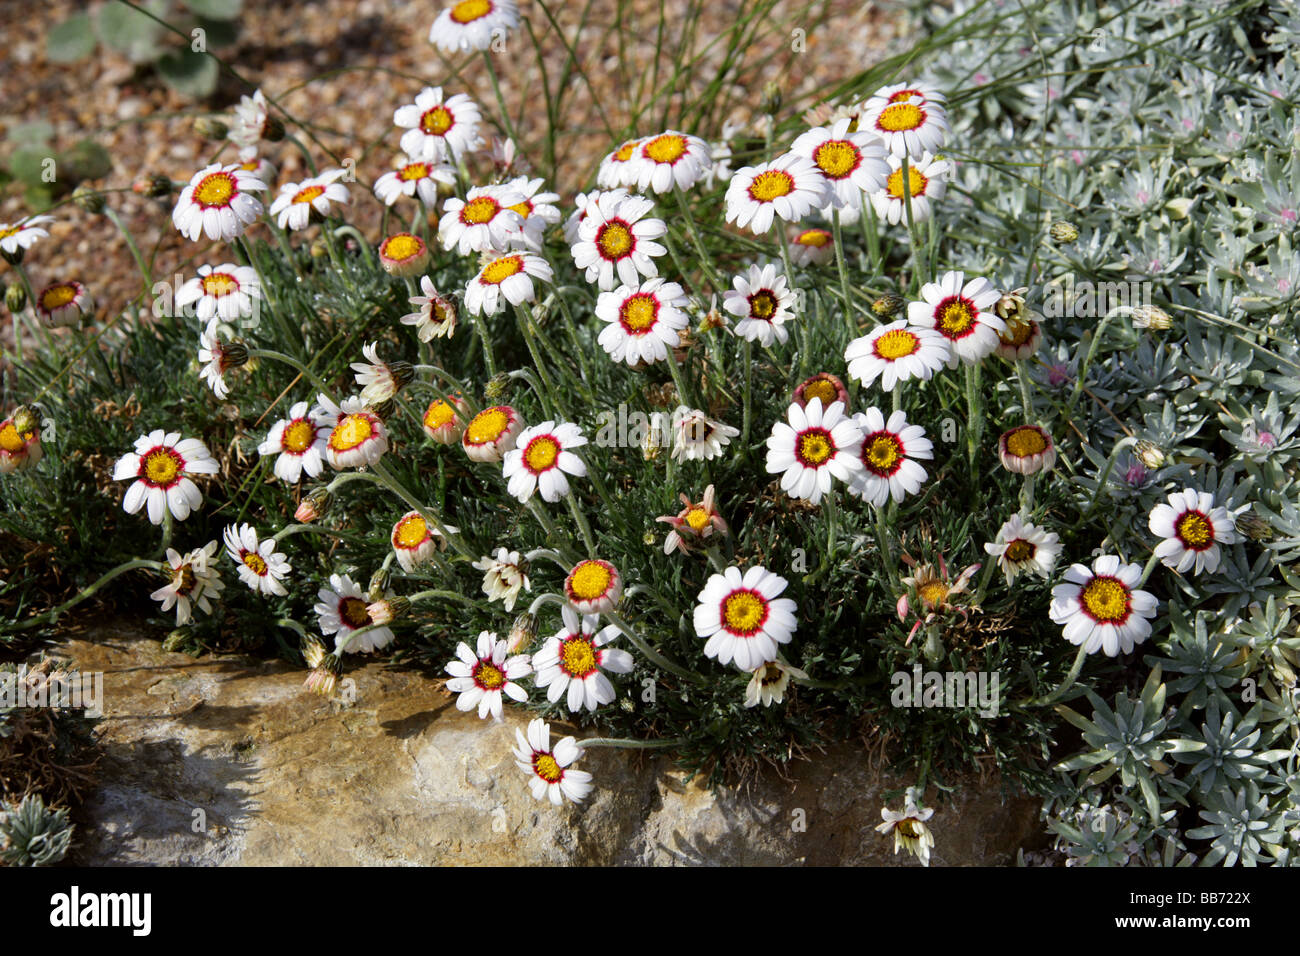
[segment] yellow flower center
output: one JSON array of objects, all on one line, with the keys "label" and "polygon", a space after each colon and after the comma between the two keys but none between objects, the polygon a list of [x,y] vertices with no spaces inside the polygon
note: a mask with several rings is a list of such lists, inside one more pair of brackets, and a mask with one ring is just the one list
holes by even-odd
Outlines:
[{"label": "yellow flower center", "polygon": [[722,621],[729,631],[746,636],[756,633],[767,619],[768,607],[766,600],[756,592],[745,590],[739,590],[728,595],[722,602]]},{"label": "yellow flower center", "polygon": [[398,179],[404,182],[416,181],[425,178],[429,175],[429,167],[426,163],[420,162],[407,164],[398,171]]},{"label": "yellow flower center", "polygon": [[877,474],[883,476],[891,475],[897,468],[903,456],[903,449],[899,440],[890,433],[878,433],[868,439],[864,446],[862,458],[865,466]]},{"label": "yellow flower center", "polygon": [[1099,576],[1090,581],[1080,591],[1080,600],[1083,607],[1093,618],[1102,623],[1111,623],[1122,622],[1128,615],[1130,599],[1130,593],[1127,587],[1116,578]]},{"label": "yellow flower center", "polygon": [[925,118],[925,114],[921,107],[908,101],[899,101],[887,106],[881,113],[877,122],[878,128],[886,132],[899,132],[913,130],[921,126]]},{"label": "yellow flower center", "polygon": [[1045,451],[1047,447],[1047,442],[1039,430],[1031,426],[1023,426],[1012,431],[1006,439],[1006,447],[1009,454],[1018,458],[1024,458],[1039,454]]},{"label": "yellow flower center", "polygon": [[423,421],[424,427],[435,430],[445,427],[452,422],[456,415],[455,407],[442,399],[435,399],[427,409]]},{"label": "yellow flower center", "polygon": [[501,670],[493,664],[482,660],[475,669],[474,678],[484,690],[499,690],[506,682],[505,676]]},{"label": "yellow flower center", "polygon": [[914,840],[920,838],[922,834],[921,825],[911,818],[905,818],[897,823],[897,828],[904,838]]},{"label": "yellow flower center", "polygon": [[268,568],[266,561],[257,552],[247,551],[242,558],[242,563],[259,576],[263,576],[267,574]]},{"label": "yellow flower center", "polygon": [[534,769],[538,776],[548,783],[556,783],[561,779],[563,772],[554,757],[547,753],[535,754],[533,761]]},{"label": "yellow flower center", "polygon": [[423,543],[429,535],[426,522],[418,513],[404,518],[399,522],[393,538],[395,544],[406,549],[414,549]]},{"label": "yellow flower center", "polygon": [[526,219],[533,213],[533,205],[531,200],[526,199],[523,201],[506,208],[519,214],[522,218]]},{"label": "yellow flower center", "polygon": [[307,420],[300,419],[292,422],[286,427],[282,435],[282,450],[301,455],[314,443],[316,435],[315,427]]},{"label": "yellow flower center", "polygon": [[604,595],[608,590],[612,581],[611,571],[598,561],[588,560],[579,563],[570,574],[569,588],[573,595],[584,601],[592,601]]},{"label": "yellow flower center", "polygon": [[523,458],[525,464],[533,473],[539,473],[553,468],[556,464],[561,449],[558,443],[550,436],[542,435],[534,438],[530,441],[524,453]]},{"label": "yellow flower center", "polygon": [[78,292],[77,287],[68,283],[60,283],[44,290],[41,295],[41,305],[45,310],[50,311],[63,307],[74,301]]},{"label": "yellow flower center", "polygon": [[942,302],[936,310],[937,326],[938,330],[950,338],[957,338],[968,334],[976,324],[978,312],[971,303],[959,297],[950,297]]},{"label": "yellow flower center", "polygon": [[780,682],[784,672],[776,663],[768,663],[763,666],[761,675],[759,679],[761,686],[767,687]]},{"label": "yellow flower center", "polygon": [[1035,556],[1037,548],[1035,544],[1024,539],[1016,539],[1008,544],[1004,555],[1007,560],[1013,562],[1024,562],[1030,560]]},{"label": "yellow flower center", "polygon": [[1188,512],[1179,519],[1175,526],[1175,533],[1185,546],[1195,549],[1203,549],[1214,541],[1214,532],[1211,524],[1204,515],[1198,512]]},{"label": "yellow flower center", "polygon": [[231,274],[214,272],[202,277],[200,284],[203,292],[207,295],[219,298],[238,291],[240,287],[238,282]]},{"label": "yellow flower center", "polygon": [[420,129],[428,135],[442,136],[454,125],[455,119],[453,115],[445,106],[438,105],[423,113],[420,122]]},{"label": "yellow flower center", "polygon": [[810,401],[814,398],[820,399],[824,408],[838,399],[838,392],[834,384],[827,379],[821,378],[810,383],[803,388],[803,396],[806,401]]},{"label": "yellow flower center", "polygon": [[587,676],[597,668],[595,653],[590,639],[576,635],[564,641],[561,648],[561,664],[569,676],[581,679]]},{"label": "yellow flower center", "polygon": [[709,520],[709,516],[706,510],[701,507],[693,507],[687,513],[684,520],[689,527],[694,531],[699,532],[705,527]]},{"label": "yellow flower center", "polygon": [[613,260],[621,258],[631,252],[635,243],[634,235],[625,223],[620,220],[615,220],[606,223],[600,227],[595,240],[598,249],[605,258]]},{"label": "yellow flower center", "polygon": [[749,188],[749,193],[753,199],[759,202],[770,202],[793,192],[795,185],[793,178],[785,170],[771,169],[762,172],[755,176]]},{"label": "yellow flower center", "polygon": [[[928,178],[916,170],[914,166],[909,166],[908,173],[908,179],[910,194],[913,198],[925,195],[928,183]],[[905,199],[901,166],[900,169],[892,171],[887,178],[886,188],[890,197],[901,201]]]},{"label": "yellow flower center", "polygon": [[184,463],[178,454],[166,448],[158,448],[147,454],[144,460],[142,477],[149,483],[156,486],[167,487],[174,482],[183,469]]},{"label": "yellow flower center", "polygon": [[450,14],[451,19],[460,24],[466,24],[488,15],[493,9],[493,4],[488,0],[462,0],[451,9]]},{"label": "yellow flower center", "polygon": [[797,456],[804,465],[817,467],[825,463],[834,453],[835,447],[828,432],[823,429],[811,429],[799,435],[797,450]]},{"label": "yellow flower center", "polygon": [[620,307],[620,322],[629,333],[636,334],[643,334],[649,331],[654,325],[658,316],[658,303],[653,295],[645,293],[637,293],[628,297]]},{"label": "yellow flower center", "polygon": [[422,253],[425,247],[423,241],[417,237],[408,233],[399,233],[386,239],[380,248],[381,255],[389,259],[400,261],[408,260],[416,257]]},{"label": "yellow flower center", "polygon": [[373,436],[374,430],[372,423],[366,415],[360,414],[348,414],[334,427],[329,440],[330,447],[337,451],[345,451],[357,448]]},{"label": "yellow flower center", "polygon": [[913,333],[905,329],[899,328],[887,332],[877,338],[874,344],[874,351],[878,357],[891,361],[895,361],[904,357],[915,354],[920,348],[919,338]]},{"label": "yellow flower center", "polygon": [[224,172],[216,172],[205,176],[195,188],[192,195],[195,203],[204,208],[221,207],[227,206],[237,191],[236,181],[231,174]]},{"label": "yellow flower center", "polygon": [[191,565],[187,562],[174,569],[172,579],[172,589],[180,596],[188,596],[194,589],[198,581]]},{"label": "yellow flower center", "polygon": [[325,187],[318,185],[313,185],[297,191],[292,200],[292,204],[304,204],[311,203],[325,192]]},{"label": "yellow flower center", "polygon": [[1006,331],[998,336],[1004,345],[1012,347],[1019,347],[1027,343],[1032,336],[1033,328],[1032,324],[1028,322],[1008,321]]},{"label": "yellow flower center", "polygon": [[497,214],[501,208],[495,199],[487,196],[481,196],[470,200],[462,207],[460,214],[461,222],[470,225],[475,225],[489,223]]},{"label": "yellow flower center", "polygon": [[832,241],[832,235],[824,230],[816,229],[809,229],[799,234],[794,240],[796,244],[818,248],[822,248]]},{"label": "yellow flower center", "polygon": [[687,141],[680,135],[666,133],[655,137],[644,146],[643,153],[646,157],[657,163],[674,163],[687,152]]},{"label": "yellow flower center", "polygon": [[12,422],[6,422],[0,429],[0,449],[11,454],[22,452],[26,448],[26,443]]},{"label": "yellow flower center", "polygon": [[339,614],[342,621],[352,628],[356,629],[370,625],[372,621],[365,601],[355,597],[345,597],[339,603]]},{"label": "yellow flower center", "polygon": [[21,231],[21,226],[7,226],[9,227],[0,228],[0,239],[7,238],[17,234]]},{"label": "yellow flower center", "polygon": [[846,177],[858,167],[860,160],[859,151],[853,143],[845,140],[829,140],[816,148],[813,155],[814,161],[827,178],[838,180]]},{"label": "yellow flower center", "polygon": [[924,603],[930,607],[939,607],[945,602],[949,592],[947,584],[942,581],[935,580],[921,585],[917,588],[918,594]]},{"label": "yellow flower center", "polygon": [[633,140],[625,143],[616,150],[612,156],[613,161],[624,162],[631,160],[633,154],[639,145],[639,141]]},{"label": "yellow flower center", "polygon": [[750,308],[750,315],[754,318],[765,320],[771,320],[778,308],[778,301],[775,295],[769,290],[764,289],[750,295],[748,301]]},{"label": "yellow flower center", "polygon": [[502,435],[509,425],[510,419],[508,413],[499,406],[486,409],[475,416],[468,426],[466,433],[467,440],[472,444],[484,444],[494,441]]},{"label": "yellow flower center", "polygon": [[481,273],[480,280],[483,284],[496,285],[509,278],[522,272],[524,268],[522,259],[518,256],[507,256],[493,261],[486,266]]}]

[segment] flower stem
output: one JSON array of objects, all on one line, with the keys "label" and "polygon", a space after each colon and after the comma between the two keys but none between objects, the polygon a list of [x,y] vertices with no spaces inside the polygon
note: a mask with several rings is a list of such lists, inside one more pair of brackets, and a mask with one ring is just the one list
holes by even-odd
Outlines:
[{"label": "flower stem", "polygon": [[11,630],[25,630],[42,623],[55,621],[65,611],[91,597],[114,579],[131,570],[146,568],[163,572],[164,566],[161,562],[145,559],[134,559],[118,566],[109,571],[69,600],[36,616],[11,625]]},{"label": "flower stem", "polygon": [[594,558],[597,553],[596,543],[590,526],[577,501],[571,487],[565,497],[571,512],[579,528],[588,549],[588,556]]},{"label": "flower stem", "polygon": [[660,669],[674,674],[693,683],[703,683],[702,675],[692,673],[662,655],[636,634],[622,617],[614,612],[607,612],[606,616],[629,640],[642,654],[648,660]]}]

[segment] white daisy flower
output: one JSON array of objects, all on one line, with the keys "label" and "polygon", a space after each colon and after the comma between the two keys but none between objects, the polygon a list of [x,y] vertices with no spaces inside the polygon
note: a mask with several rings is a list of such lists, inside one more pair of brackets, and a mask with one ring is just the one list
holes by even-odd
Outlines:
[{"label": "white daisy flower", "polygon": [[441,87],[426,87],[417,96],[414,103],[401,106],[394,112],[394,124],[407,130],[402,136],[399,145],[403,152],[414,159],[438,162],[447,160],[454,161],[479,148],[483,144],[478,132],[481,121],[480,109],[467,94],[456,94],[444,100]]},{"label": "white daisy flower", "polygon": [[493,556],[485,556],[471,565],[476,569],[485,572],[482,589],[491,601],[501,600],[507,612],[512,612],[521,590],[531,592],[531,585],[519,552],[499,547]]},{"label": "white daisy flower", "polygon": [[522,229],[508,237],[508,249],[524,248],[539,254],[542,250],[545,233],[550,227],[560,222],[561,214],[557,204],[560,200],[558,193],[541,191],[545,179],[519,176],[504,185],[522,194],[524,200],[509,207],[522,217]]},{"label": "white daisy flower", "polygon": [[631,188],[637,183],[638,158],[643,139],[633,139],[626,141],[602,159],[597,172],[597,185],[604,190],[614,190],[620,187]]},{"label": "white daisy flower", "polygon": [[453,337],[458,313],[453,303],[447,299],[439,295],[433,282],[427,275],[420,278],[420,286],[425,295],[409,297],[409,302],[417,311],[400,317],[402,324],[414,326],[420,342],[428,342],[437,337]]},{"label": "white daisy flower", "polygon": [[161,602],[160,612],[166,612],[176,607],[176,626],[181,627],[190,624],[193,619],[193,607],[197,607],[206,613],[211,613],[212,606],[208,598],[218,598],[224,589],[224,583],[212,562],[219,547],[218,541],[212,541],[202,548],[195,549],[183,556],[170,547],[166,552],[166,559],[170,569],[170,577],[167,584],[150,595],[151,599]]},{"label": "white daisy flower", "polygon": [[23,253],[41,239],[48,237],[48,232],[40,225],[54,221],[54,217],[46,215],[31,216],[17,224],[0,223],[0,252],[6,257],[20,259]]},{"label": "white daisy flower", "polygon": [[[347,575],[331,574],[329,588],[322,588],[318,593],[318,602],[314,607],[321,633],[326,636],[335,635],[335,653],[366,653],[381,650],[393,641],[395,636],[387,626],[374,627],[365,591]],[[370,628],[354,638],[354,634],[363,628]]]},{"label": "white daisy flower", "polygon": [[856,210],[860,206],[862,193],[870,194],[884,188],[890,171],[886,148],[876,136],[864,131],[850,132],[851,120],[844,118],[829,127],[820,127],[807,131],[794,140],[790,152],[808,158],[827,181],[831,191],[833,207]]},{"label": "white daisy flower", "polygon": [[461,256],[476,252],[490,253],[496,250],[506,249],[511,235],[522,230],[523,216],[510,207],[525,201],[522,192],[505,185],[489,185],[470,188],[464,200],[451,196],[445,201],[438,229],[440,242],[445,250],[456,248]]},{"label": "white daisy flower", "polygon": [[666,248],[654,240],[665,235],[667,228],[662,219],[648,217],[654,203],[645,197],[606,192],[584,206],[584,215],[578,226],[578,240],[570,247],[575,265],[585,271],[587,281],[596,283],[600,289],[608,291],[619,285],[636,286],[642,276],[655,277],[658,273],[654,258],[665,254]]},{"label": "white daisy flower", "polygon": [[230,240],[242,234],[246,225],[255,221],[264,211],[263,203],[253,194],[267,189],[265,183],[237,164],[212,164],[198,171],[180,193],[172,215],[174,227],[193,242],[202,234],[213,240]]},{"label": "white daisy flower", "polygon": [[457,659],[446,664],[444,669],[451,676],[446,685],[448,690],[457,694],[456,709],[465,712],[476,709],[480,720],[490,716],[500,721],[503,713],[503,694],[518,702],[527,702],[528,694],[516,681],[533,674],[533,667],[528,654],[508,656],[508,640],[498,640],[495,632],[481,631],[477,639],[477,652],[464,642],[459,643],[456,650]]},{"label": "white daisy flower", "polygon": [[462,447],[471,460],[489,462],[502,460],[505,454],[516,447],[516,440],[523,426],[520,416],[511,406],[501,405],[486,408],[473,417],[465,428],[461,438]]},{"label": "white daisy flower", "polygon": [[361,388],[360,399],[369,406],[377,406],[394,397],[409,380],[410,366],[405,362],[386,363],[377,355],[377,342],[372,342],[363,346],[363,354],[367,361],[351,364],[356,383]]},{"label": "white daisy flower", "polygon": [[200,376],[208,385],[218,399],[224,400],[229,395],[229,386],[224,377],[224,373],[230,369],[242,365],[247,359],[247,350],[242,346],[223,340],[218,330],[218,326],[216,322],[201,332],[199,338],[198,361],[201,365]]},{"label": "white daisy flower", "polygon": [[257,179],[268,184],[274,181],[277,177],[277,168],[273,163],[264,157],[259,156],[255,147],[240,148],[238,165],[241,170],[252,175]]},{"label": "white daisy flower", "polygon": [[556,744],[553,750],[550,745],[550,727],[543,719],[537,718],[530,722],[526,736],[516,727],[517,746],[514,751],[517,766],[529,775],[530,788],[535,800],[549,799],[553,805],[559,806],[564,798],[578,804],[588,796],[592,788],[590,773],[573,769],[572,764],[583,757],[585,753],[572,736],[565,737]]},{"label": "white daisy flower", "polygon": [[862,470],[854,474],[848,490],[879,508],[891,497],[897,502],[919,490],[928,476],[916,459],[928,460],[933,458],[933,446],[920,425],[908,425],[904,411],[894,411],[886,421],[880,409],[871,407],[853,417],[863,436],[861,451]]},{"label": "white daisy flower", "polygon": [[329,169],[319,175],[305,179],[300,183],[287,183],[283,185],[271,206],[270,212],[281,229],[302,230],[310,224],[312,212],[323,218],[330,214],[331,202],[346,204],[350,202],[349,189],[337,180],[347,174],[346,169]]},{"label": "white daisy flower", "polygon": [[358,396],[345,398],[341,406],[336,405],[322,393],[317,399],[319,407],[312,417],[330,429],[326,445],[326,457],[332,467],[339,470],[354,467],[362,467],[378,461],[389,449],[387,430],[383,423]]},{"label": "white daisy flower", "polygon": [[566,474],[582,477],[588,473],[585,463],[570,450],[584,445],[588,442],[577,424],[546,421],[521,431],[517,437],[514,449],[504,452],[503,473],[508,482],[508,491],[521,502],[527,502],[535,491],[540,491],[541,497],[548,502],[556,502],[570,490]]},{"label": "white daisy flower", "polygon": [[612,563],[598,559],[586,559],[575,564],[566,577],[564,588],[566,598],[575,610],[582,614],[598,614],[612,612],[623,594],[623,583],[621,574]]},{"label": "white daisy flower", "polygon": [[1212,574],[1217,570],[1221,559],[1219,544],[1233,544],[1239,540],[1232,517],[1226,508],[1215,505],[1214,494],[1187,488],[1168,497],[1168,502],[1155,505],[1149,516],[1149,529],[1162,540],[1154,550],[1164,564],[1182,574],[1190,570],[1197,574],[1206,571]]},{"label": "white daisy flower", "polygon": [[800,231],[791,238],[790,252],[792,264],[804,269],[810,265],[820,265],[832,262],[835,254],[832,232],[821,228],[809,228]]},{"label": "white daisy flower", "polygon": [[93,300],[85,286],[78,281],[65,281],[51,284],[45,287],[37,294],[35,304],[37,311],[47,325],[56,327],[78,325],[83,316],[93,316],[94,310]]},{"label": "white daisy flower", "polygon": [[878,136],[893,155],[919,157],[924,153],[938,153],[951,131],[943,104],[939,101],[906,94],[893,100],[878,95],[867,101],[859,120],[858,129]]},{"label": "white daisy flower", "polygon": [[787,154],[769,163],[741,168],[731,178],[726,194],[726,221],[761,235],[769,230],[775,216],[789,222],[799,221],[813,210],[827,205],[830,200],[831,189],[812,161],[802,156]]},{"label": "white daisy flower", "polygon": [[650,190],[656,193],[672,192],[675,185],[686,191],[704,176],[713,163],[708,143],[698,137],[673,130],[668,130],[660,134],[644,139],[636,150],[632,161],[635,165],[636,187],[642,192]]},{"label": "white daisy flower", "polygon": [[1005,330],[1005,322],[991,310],[999,298],[999,292],[984,278],[966,279],[961,271],[948,271],[938,281],[925,283],[921,289],[922,301],[909,303],[907,313],[909,325],[933,329],[948,339],[951,352],[948,365],[953,368],[960,362],[970,365],[978,363],[997,348],[1000,334]]},{"label": "white daisy flower", "polygon": [[547,698],[552,704],[566,697],[568,709],[576,713],[584,708],[593,712],[600,706],[613,702],[617,692],[605,673],[626,674],[632,672],[634,664],[632,656],[623,650],[606,646],[621,634],[617,625],[610,625],[598,631],[599,615],[579,615],[567,606],[562,608],[563,628],[545,642],[541,650],[532,658],[535,671],[534,683],[539,688],[547,688]]},{"label": "white daisy flower", "polygon": [[870,109],[884,108],[895,103],[904,102],[927,102],[946,110],[946,96],[931,84],[916,82],[901,82],[880,88],[865,101],[859,109],[860,113]]},{"label": "white daisy flower", "polygon": [[999,440],[999,454],[1002,465],[1010,471],[1024,475],[1030,475],[1053,467],[1057,459],[1057,452],[1049,434],[1039,426],[1025,425],[1013,428],[1003,433]]},{"label": "white daisy flower", "polygon": [[[912,221],[917,224],[927,221],[933,214],[933,207],[946,193],[947,177],[952,165],[946,160],[933,158],[927,153],[909,163],[907,186],[911,193]],[[869,195],[877,219],[892,225],[907,224],[906,201],[901,159],[892,155],[889,159],[890,170],[883,188]]]},{"label": "white daisy flower", "polygon": [[1136,644],[1143,643],[1151,631],[1149,619],[1155,616],[1158,600],[1148,592],[1136,589],[1141,581],[1143,568],[1135,564],[1122,564],[1117,556],[1105,555],[1095,559],[1091,569],[1081,564],[1073,564],[1064,575],[1064,582],[1053,587],[1050,615],[1053,621],[1064,626],[1064,637],[1072,644],[1085,647],[1089,654],[1102,650],[1109,657],[1131,652]]},{"label": "white daisy flower", "polygon": [[[392,528],[390,539],[398,563],[408,573],[413,573],[421,566],[427,563],[436,550],[446,549],[446,542],[441,531],[436,525],[432,527],[418,511],[410,511],[401,517]],[[453,526],[445,526],[449,533],[457,533],[459,529]]]},{"label": "white daisy flower", "polygon": [[725,121],[721,133],[721,139],[709,143],[712,163],[699,181],[702,187],[708,189],[719,183],[729,181],[732,174],[731,163],[732,158],[731,141],[742,128],[741,124]]},{"label": "white daisy flower", "polygon": [[950,348],[947,339],[932,329],[909,325],[905,319],[879,327],[866,335],[852,341],[844,351],[849,374],[868,387],[878,378],[883,391],[892,391],[897,383],[913,379],[927,381],[950,360]]},{"label": "white daisy flower", "polygon": [[588,207],[594,208],[602,196],[609,195],[616,197],[616,201],[626,198],[629,194],[626,188],[617,187],[609,190],[594,190],[588,193],[578,193],[573,200],[574,209],[565,221],[563,229],[565,242],[571,247],[577,243],[580,225],[586,219]]},{"label": "white daisy flower", "polygon": [[734,328],[734,333],[745,339],[758,342],[766,348],[775,342],[785,345],[790,335],[784,323],[794,317],[795,295],[787,284],[787,279],[772,263],[761,267],[754,265],[750,266],[747,276],[734,276],[732,290],[725,290],[723,308],[739,319]]},{"label": "white daisy flower", "polygon": [[277,421],[272,427],[258,449],[260,456],[277,455],[273,470],[276,477],[288,483],[297,483],[304,472],[313,479],[322,473],[329,435],[333,426],[323,423],[310,413],[308,401],[300,401],[291,406],[288,418]]},{"label": "white daisy flower", "polygon": [[469,283],[464,296],[464,305],[469,312],[475,314],[493,315],[504,310],[507,301],[516,306],[526,301],[533,301],[536,295],[532,277],[548,283],[554,279],[550,265],[542,257],[528,253],[514,252],[497,257],[486,263]]},{"label": "white daisy flower", "polygon": [[255,313],[253,300],[262,298],[259,278],[254,267],[229,263],[216,266],[204,265],[197,268],[198,275],[185,282],[176,293],[174,303],[179,309],[193,305],[197,319],[205,325],[215,317],[232,324]]},{"label": "white daisy flower", "polygon": [[712,575],[698,596],[698,603],[694,611],[694,626],[698,637],[707,638],[703,653],[724,665],[734,663],[741,671],[751,671],[777,658],[779,645],[790,642],[797,627],[795,601],[778,597],[788,586],[787,580],[759,566],[751,566],[742,574],[738,567],[729,567],[721,574]]},{"label": "white daisy flower", "polygon": [[875,829],[885,835],[893,834],[895,856],[901,848],[917,857],[923,866],[929,867],[930,853],[934,845],[934,836],[926,824],[935,811],[931,808],[919,809],[916,800],[915,788],[907,788],[905,809],[901,812],[892,811],[882,806],[881,814],[884,822]]},{"label": "white daisy flower", "polygon": [[676,348],[680,343],[680,332],[688,326],[687,298],[680,284],[654,277],[636,286],[622,286],[611,292],[600,292],[595,311],[597,318],[607,323],[598,336],[598,342],[615,362],[626,362],[629,366],[666,360],[669,348]]},{"label": "white daisy flower", "polygon": [[160,429],[136,439],[134,452],[126,454],[115,463],[113,480],[135,479],[124,496],[123,507],[128,514],[134,514],[147,505],[149,520],[156,525],[162,523],[165,510],[178,520],[183,520],[202,503],[202,495],[189,476],[201,474],[213,475],[219,471],[219,464],[202,441],[195,439],[182,439],[179,432],[166,433]]},{"label": "white daisy flower", "polygon": [[495,39],[518,26],[519,18],[516,0],[461,0],[440,13],[431,27],[428,41],[447,53],[490,50]]},{"label": "white daisy flower", "polygon": [[431,209],[437,206],[439,183],[453,187],[456,181],[455,169],[448,164],[403,157],[403,163],[396,168],[381,175],[374,184],[374,193],[386,206],[391,206],[403,197],[411,198],[416,197],[427,208]]},{"label": "white daisy flower", "polygon": [[227,136],[230,141],[241,147],[241,151],[255,149],[261,140],[274,134],[277,121],[271,116],[269,104],[259,87],[251,96],[243,95],[235,108]]},{"label": "white daisy flower", "polygon": [[767,441],[766,471],[770,474],[781,474],[780,487],[791,497],[819,504],[822,497],[830,491],[832,477],[848,483],[861,471],[862,433],[854,421],[846,417],[844,403],[834,402],[823,410],[822,399],[814,397],[804,408],[796,403],[790,405],[787,412],[788,422],[776,422]]},{"label": "white daisy flower", "polygon": [[709,418],[703,411],[678,409],[674,416],[674,445],[670,457],[679,460],[710,460],[720,457],[731,439],[739,435],[741,430]]},{"label": "white daisy flower", "polygon": [[1012,516],[1001,527],[994,542],[984,543],[984,549],[990,555],[996,557],[999,568],[1003,571],[1008,587],[1023,572],[1031,572],[1046,579],[1054,569],[1062,549],[1058,535],[1028,521],[1020,513]]},{"label": "white daisy flower", "polygon": [[237,564],[239,577],[254,592],[266,595],[284,596],[289,592],[281,582],[292,570],[290,563],[284,554],[276,551],[276,541],[270,538],[260,542],[256,529],[251,525],[246,523],[242,525],[230,525],[225,528],[223,536],[228,556]]},{"label": "white daisy flower", "polygon": [[808,679],[808,674],[800,669],[792,666],[779,655],[775,660],[762,664],[754,670],[745,692],[745,707],[750,708],[761,705],[765,707],[782,703],[791,678]]}]

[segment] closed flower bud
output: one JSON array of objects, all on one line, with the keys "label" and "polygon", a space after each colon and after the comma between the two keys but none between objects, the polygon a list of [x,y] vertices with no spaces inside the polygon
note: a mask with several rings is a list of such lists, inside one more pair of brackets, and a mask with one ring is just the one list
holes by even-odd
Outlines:
[{"label": "closed flower bud", "polygon": [[1161,468],[1166,463],[1166,456],[1163,450],[1152,441],[1144,439],[1137,441],[1135,451],[1137,456],[1144,466],[1153,470]]},{"label": "closed flower bud", "polygon": [[1079,230],[1072,223],[1065,221],[1057,221],[1052,223],[1049,229],[1049,235],[1055,242],[1066,244],[1076,241],[1079,237]]},{"label": "closed flower bud", "polygon": [[17,284],[10,284],[5,291],[5,302],[6,306],[11,313],[17,314],[26,306],[27,300],[26,292],[23,287]]},{"label": "closed flower bud", "polygon": [[506,396],[509,390],[510,380],[508,373],[498,373],[489,380],[484,389],[484,394],[488,401],[493,402],[498,402]]},{"label": "closed flower bud", "polygon": [[538,620],[533,614],[524,614],[516,617],[507,638],[507,654],[514,654],[522,652],[534,641],[537,632]]},{"label": "closed flower bud", "polygon": [[305,643],[303,650],[303,655],[307,665],[311,668],[316,668],[321,666],[327,654],[325,647],[322,643],[314,639],[308,639]]},{"label": "closed flower bud", "polygon": [[177,628],[170,632],[161,644],[163,650],[169,652],[174,652],[181,651],[185,646],[188,641],[190,635],[188,629],[182,628]]},{"label": "closed flower bud", "polygon": [[152,198],[162,198],[170,195],[173,190],[173,184],[170,177],[150,173],[133,183],[132,190],[137,193]]},{"label": "closed flower bud", "polygon": [[102,213],[106,204],[102,193],[83,184],[78,186],[73,192],[72,197],[73,202],[82,210],[95,215]]},{"label": "closed flower bud", "polygon": [[32,406],[24,405],[16,409],[12,417],[12,422],[17,433],[25,438],[39,431],[42,424],[42,417],[40,411]]},{"label": "closed flower bud", "polygon": [[311,523],[326,514],[332,502],[332,495],[326,486],[318,486],[309,493],[300,503],[295,512],[295,520],[302,523]]},{"label": "closed flower bud", "polygon": [[874,300],[871,307],[873,313],[878,317],[883,319],[891,317],[899,312],[905,304],[905,300],[898,295],[887,294]]},{"label": "closed flower bud", "polygon": [[236,341],[221,344],[221,359],[223,370],[242,367],[248,363],[249,357],[248,348],[241,342]]},{"label": "closed flower bud", "polygon": [[1133,312],[1133,324],[1135,328],[1144,328],[1156,331],[1168,330],[1172,325],[1172,317],[1160,307],[1155,305],[1145,305],[1136,307]]},{"label": "closed flower bud", "polygon": [[395,384],[397,391],[399,391],[411,382],[415,376],[415,369],[411,363],[400,360],[385,363]]},{"label": "closed flower bud", "polygon": [[1271,525],[1252,512],[1248,511],[1236,517],[1235,522],[1236,529],[1252,540],[1265,541],[1273,539],[1276,535]]},{"label": "closed flower bud", "polygon": [[368,596],[371,601],[379,601],[388,588],[391,578],[391,571],[387,568],[380,568],[371,576],[368,592]]},{"label": "closed flower bud", "polygon": [[780,84],[774,80],[769,82],[763,87],[760,103],[760,111],[765,114],[774,115],[780,110],[783,102],[783,94]]},{"label": "closed flower bud", "polygon": [[194,132],[205,139],[218,140],[224,140],[229,132],[229,127],[221,121],[213,117],[205,116],[200,116],[195,118],[193,125]]},{"label": "closed flower bud", "polygon": [[314,259],[320,259],[326,257],[329,251],[327,243],[322,239],[316,239],[309,245],[309,254]]},{"label": "closed flower bud", "polygon": [[395,398],[390,398],[368,406],[373,413],[383,421],[390,419],[397,410],[397,406]]},{"label": "closed flower bud", "polygon": [[285,136],[285,128],[281,120],[272,116],[268,116],[264,122],[263,131],[263,138],[270,142],[277,142],[283,140]]},{"label": "closed flower bud", "polygon": [[409,612],[410,602],[407,598],[399,597],[381,599],[368,605],[367,610],[374,625],[383,626],[403,617]]}]

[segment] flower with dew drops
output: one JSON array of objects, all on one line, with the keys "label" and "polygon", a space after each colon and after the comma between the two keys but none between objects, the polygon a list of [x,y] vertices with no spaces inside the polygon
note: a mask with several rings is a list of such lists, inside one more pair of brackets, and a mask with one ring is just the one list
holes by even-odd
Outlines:
[{"label": "flower with dew drops", "polygon": [[135,479],[124,496],[123,507],[128,514],[134,514],[147,506],[148,519],[155,525],[163,523],[164,513],[169,513],[177,520],[185,520],[202,502],[202,495],[189,476],[194,475],[212,475],[219,472],[219,465],[204,443],[197,439],[182,439],[179,432],[167,433],[159,429],[136,439],[134,451],[125,455],[116,462],[113,472],[114,480]]}]

